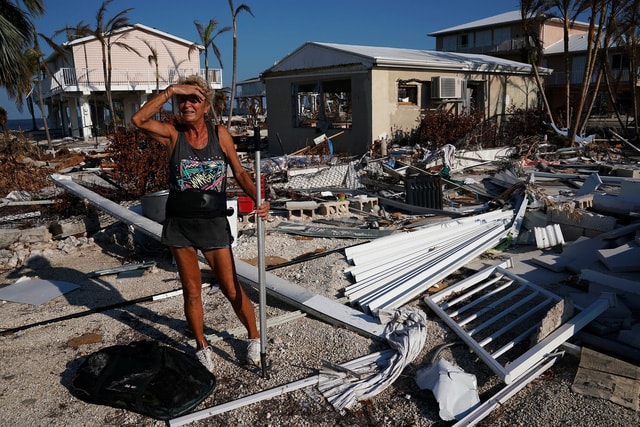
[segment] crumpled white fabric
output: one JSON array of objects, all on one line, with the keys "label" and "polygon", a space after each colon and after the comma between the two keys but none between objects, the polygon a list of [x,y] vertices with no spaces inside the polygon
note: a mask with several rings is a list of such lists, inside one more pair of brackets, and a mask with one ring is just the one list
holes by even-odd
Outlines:
[{"label": "crumpled white fabric", "polygon": [[443,155],[443,160],[446,166],[450,167],[448,168],[453,168],[455,160],[455,153],[456,149],[454,145],[450,144],[445,144],[439,149],[442,151]]},{"label": "crumpled white fabric", "polygon": [[432,391],[439,404],[439,415],[442,420],[448,421],[461,419],[477,406],[480,402],[479,396],[477,390],[477,381],[475,375],[464,372],[461,368],[445,360],[441,359],[436,362],[432,365],[422,368],[417,371],[415,379],[418,386],[421,390],[428,389]]},{"label": "crumpled white fabric", "polygon": [[386,323],[385,332],[385,337],[389,346],[395,351],[388,357],[382,357],[373,363],[350,369],[355,375],[328,368],[321,371],[319,375],[318,388],[328,401],[338,410],[350,409],[359,401],[368,399],[380,393],[396,380],[406,366],[413,361],[423,348],[426,340],[426,324],[427,316],[422,310],[409,307],[402,307],[390,312],[380,311],[378,315],[382,323]]}]

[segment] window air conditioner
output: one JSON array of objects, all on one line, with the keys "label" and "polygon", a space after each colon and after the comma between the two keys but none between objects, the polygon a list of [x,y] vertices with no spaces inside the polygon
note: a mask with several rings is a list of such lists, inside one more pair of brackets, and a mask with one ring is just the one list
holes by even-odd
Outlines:
[{"label": "window air conditioner", "polygon": [[435,99],[458,99],[462,98],[462,79],[455,77],[433,77],[431,81],[431,97]]}]

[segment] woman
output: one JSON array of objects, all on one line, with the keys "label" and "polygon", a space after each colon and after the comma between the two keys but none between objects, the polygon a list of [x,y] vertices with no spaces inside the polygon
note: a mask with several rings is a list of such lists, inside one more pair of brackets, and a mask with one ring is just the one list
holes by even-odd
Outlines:
[{"label": "woman", "polygon": [[[215,273],[220,289],[231,304],[236,314],[248,331],[247,354],[247,364],[260,365],[260,343],[253,305],[238,282],[231,248],[232,238],[226,214],[226,180],[227,164],[231,167],[235,179],[244,192],[256,201],[256,184],[241,165],[231,136],[224,126],[213,125],[207,117],[212,105],[212,91],[206,81],[198,76],[191,76],[174,85],[170,86],[147,102],[132,118],[132,122],[147,135],[167,147],[169,154],[169,194],[166,210],[166,220],[163,225],[162,240],[168,246],[176,262],[182,284],[186,319],[195,337],[197,358],[209,371],[213,370],[212,350],[204,337],[204,324],[201,291],[202,284],[197,251],[200,250],[209,265]],[[179,115],[176,123],[161,122],[152,118],[169,99],[175,97],[179,106]],[[256,202],[258,217],[267,219],[270,206],[268,200],[261,203]]]}]

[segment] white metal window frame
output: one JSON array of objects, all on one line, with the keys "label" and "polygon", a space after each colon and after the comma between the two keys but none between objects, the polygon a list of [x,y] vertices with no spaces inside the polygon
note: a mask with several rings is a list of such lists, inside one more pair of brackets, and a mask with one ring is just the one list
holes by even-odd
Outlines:
[{"label": "white metal window frame", "polygon": [[[558,347],[608,308],[615,304],[615,296],[611,294],[603,294],[589,306],[583,309],[576,307],[580,312],[556,329],[541,341],[507,363],[501,364],[497,359],[514,349],[517,344],[527,339],[539,325],[539,321],[533,323],[516,337],[503,344],[499,349],[492,352],[485,349],[486,345],[517,326],[521,326],[533,313],[544,309],[543,305],[550,306],[563,298],[507,270],[512,266],[510,258],[494,266],[490,266],[459,282],[425,298],[425,302],[489,367],[497,375],[508,385],[546,358]],[[480,321],[480,317],[491,312],[485,307],[475,312],[471,310],[489,301],[491,292],[494,296],[512,286],[511,296],[521,291],[544,297],[544,301],[531,308],[525,309],[525,305],[533,299],[529,296],[522,298],[521,302],[498,314],[493,314],[483,322],[475,325],[473,331],[466,327],[473,320]],[[519,316],[502,326],[479,342],[472,336],[489,325],[505,320],[506,315]],[[503,279],[507,281],[498,289],[487,291],[494,284]],[[515,313],[519,309],[527,310],[523,313]],[[488,292],[482,296],[477,296],[483,291]],[[497,300],[488,304],[498,304]]]}]

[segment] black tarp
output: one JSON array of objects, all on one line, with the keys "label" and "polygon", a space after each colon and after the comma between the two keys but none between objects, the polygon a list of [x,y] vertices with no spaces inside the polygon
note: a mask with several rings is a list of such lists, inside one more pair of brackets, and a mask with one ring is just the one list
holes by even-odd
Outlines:
[{"label": "black tarp", "polygon": [[200,362],[180,351],[153,341],[137,341],[126,345],[116,345],[102,349],[88,356],[79,367],[72,381],[73,391],[78,398],[90,403],[122,408],[158,419],[165,420],[184,414],[196,406],[215,389],[215,378]]}]

